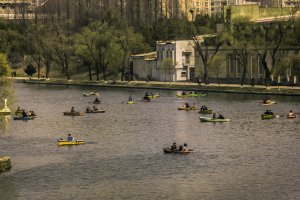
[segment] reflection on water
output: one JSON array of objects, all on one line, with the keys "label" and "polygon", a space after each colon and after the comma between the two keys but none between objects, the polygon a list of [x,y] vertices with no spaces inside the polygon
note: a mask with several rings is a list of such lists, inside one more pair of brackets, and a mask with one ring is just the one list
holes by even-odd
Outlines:
[{"label": "reflection on water", "polygon": [[9,115],[0,115],[0,134],[1,132],[4,133],[7,131],[9,123],[10,117]]},{"label": "reflection on water", "polygon": [[[106,109],[106,113],[85,115],[81,117],[63,116],[62,112],[68,110],[73,106],[83,112],[95,97],[83,97],[82,93],[90,91],[100,91],[96,88],[28,85],[17,84],[15,107],[19,106],[28,110],[34,110],[39,117],[31,121],[11,121],[6,135],[0,135],[0,155],[7,155],[11,157],[13,167],[11,171],[0,175],[0,195],[4,199],[147,199],[300,199],[299,159],[300,149],[299,142],[300,118],[288,121],[285,117],[264,121],[259,118],[266,108],[258,103],[265,96],[253,95],[210,94],[206,97],[191,99],[176,98],[174,91],[158,91],[162,96],[149,103],[139,103],[132,105],[123,104],[130,94],[135,100],[139,100],[146,91],[126,89],[101,89],[103,103],[97,107]],[[178,111],[177,107],[182,105],[186,102],[200,106],[205,104],[216,112],[230,118],[233,122],[221,124],[200,123],[197,111]],[[298,113],[300,108],[298,97],[272,97],[279,103],[268,108],[278,115],[284,115],[291,109]],[[163,154],[162,148],[170,145],[175,141],[179,144],[186,142],[196,152],[188,155],[171,155]],[[66,136],[68,132],[77,138],[86,140],[88,144],[67,148],[57,146],[56,139]]]}]

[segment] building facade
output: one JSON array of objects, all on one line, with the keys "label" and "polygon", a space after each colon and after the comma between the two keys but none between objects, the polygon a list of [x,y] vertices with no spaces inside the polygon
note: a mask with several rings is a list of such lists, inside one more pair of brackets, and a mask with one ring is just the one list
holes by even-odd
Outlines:
[{"label": "building facade", "polygon": [[0,3],[0,18],[5,19],[27,19],[32,17],[32,9],[31,4],[32,6],[32,1],[28,0],[1,0]]}]

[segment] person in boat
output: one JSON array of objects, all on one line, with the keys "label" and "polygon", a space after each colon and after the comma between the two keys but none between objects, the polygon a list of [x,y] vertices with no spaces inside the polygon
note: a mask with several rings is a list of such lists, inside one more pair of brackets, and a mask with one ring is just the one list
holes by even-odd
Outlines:
[{"label": "person in boat", "polygon": [[172,150],[170,151],[176,151],[177,149],[176,143],[174,142],[170,149]]},{"label": "person in boat", "polygon": [[93,110],[96,111],[100,110],[96,107],[94,106],[93,106]]},{"label": "person in boat", "polygon": [[74,107],[72,107],[71,110],[72,113],[76,112],[75,111]]},{"label": "person in boat", "polygon": [[36,115],[33,111],[29,111],[29,116],[36,116]]},{"label": "person in boat", "polygon": [[145,97],[149,97],[149,95],[147,91],[145,94]]},{"label": "person in boat", "polygon": [[182,151],[183,150],[183,146],[181,144],[178,149],[178,151]]},{"label": "person in boat", "polygon": [[265,110],[267,111],[263,114],[267,115],[271,114],[270,110]]},{"label": "person in boat", "polygon": [[213,113],[212,119],[216,119],[216,113]]},{"label": "person in boat", "polygon": [[100,103],[100,100],[96,97],[97,98],[93,101],[96,103]]},{"label": "person in boat", "polygon": [[265,104],[269,104],[270,102],[270,100],[266,99],[264,99],[263,102]]},{"label": "person in boat", "polygon": [[186,92],[184,91],[182,91],[182,95],[186,95]]},{"label": "person in boat", "polygon": [[132,97],[130,96],[129,95],[128,101],[133,101]]},{"label": "person in boat", "polygon": [[22,111],[22,117],[28,117],[28,116],[24,109]]},{"label": "person in boat", "polygon": [[[148,101],[150,101],[150,97],[147,95],[145,95],[143,99],[143,100]],[[147,94],[147,93],[146,92],[146,94]]]},{"label": "person in boat", "polygon": [[223,115],[219,114],[218,119],[225,119]]},{"label": "person in boat", "polygon": [[201,111],[208,110],[207,106],[203,105],[201,108]]},{"label": "person in boat", "polygon": [[294,114],[292,110],[290,110],[289,114],[288,112],[288,117],[294,117]]},{"label": "person in boat", "polygon": [[185,103],[185,108],[190,108],[190,107],[189,103]]},{"label": "person in boat", "polygon": [[21,113],[22,111],[22,110],[19,106],[15,112],[17,113]]},{"label": "person in boat", "polygon": [[86,112],[90,112],[91,110],[88,106],[86,109]]},{"label": "person in boat", "polygon": [[68,134],[67,139],[67,141],[74,141],[76,139],[70,135],[72,134]]},{"label": "person in boat", "polygon": [[197,108],[195,103],[194,102],[192,108],[196,109]]},{"label": "person in boat", "polygon": [[183,148],[181,151],[182,152],[189,152],[189,150],[186,143],[184,143]]}]

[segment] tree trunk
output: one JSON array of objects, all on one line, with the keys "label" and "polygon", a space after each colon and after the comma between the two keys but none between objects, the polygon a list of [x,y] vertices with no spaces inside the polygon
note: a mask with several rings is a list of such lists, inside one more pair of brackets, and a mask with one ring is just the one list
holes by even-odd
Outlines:
[{"label": "tree trunk", "polygon": [[99,69],[99,64],[97,62],[95,66],[96,70],[96,80],[99,81],[99,72],[100,74]]},{"label": "tree trunk", "polygon": [[92,74],[91,65],[89,63],[88,68],[89,76],[89,80],[92,81]]},{"label": "tree trunk", "polygon": [[46,74],[46,79],[50,78],[49,77],[51,64],[51,61],[46,61],[45,66],[46,64],[46,73],[45,76]]},{"label": "tree trunk", "polygon": [[123,59],[123,63],[122,61],[123,64],[121,72],[121,81],[125,80],[124,79],[124,75],[126,67],[127,56],[125,52]]},{"label": "tree trunk", "polygon": [[271,77],[271,73],[268,67],[268,65],[266,61],[264,60],[262,60],[262,64],[265,72],[265,85],[268,86],[270,85]]}]

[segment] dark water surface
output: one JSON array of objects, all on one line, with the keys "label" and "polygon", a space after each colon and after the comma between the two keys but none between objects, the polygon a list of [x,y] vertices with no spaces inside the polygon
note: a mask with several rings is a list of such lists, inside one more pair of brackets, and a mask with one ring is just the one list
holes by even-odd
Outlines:
[{"label": "dark water surface", "polygon": [[[94,90],[96,88],[53,86],[47,86],[15,84],[16,103],[14,107],[20,106],[28,110],[34,110],[38,115],[37,119],[30,121],[16,121],[9,119],[6,131],[0,130],[0,155],[11,156],[13,169],[0,175],[0,200],[19,199],[160,199],[199,199],[204,200],[223,199],[300,199],[300,117],[290,121],[284,117],[262,121],[260,116],[267,108],[280,115],[285,114],[291,109],[295,112],[300,112],[300,97],[271,97],[279,103],[269,107],[257,103],[265,96],[208,93],[207,97],[195,99],[176,99],[174,91],[158,91],[162,96],[150,103],[138,103],[131,106],[120,102],[127,100],[128,95],[138,98],[144,95],[145,90],[116,89],[101,89],[103,104],[97,107],[106,109],[106,114],[92,114],[79,117],[62,116],[62,112],[68,110],[73,106],[78,110],[83,110],[88,106],[92,106],[91,102],[95,97],[83,97],[82,93]],[[200,123],[198,111],[177,111],[177,107],[185,102],[195,103],[199,106],[204,104],[231,119],[230,123],[217,124],[211,123]],[[163,153],[162,148],[169,146],[175,140],[179,145],[185,142],[196,151],[188,155],[171,155]],[[78,139],[83,139],[87,141],[85,145],[69,147],[58,147],[56,143],[57,138],[65,137],[69,132]]]}]

